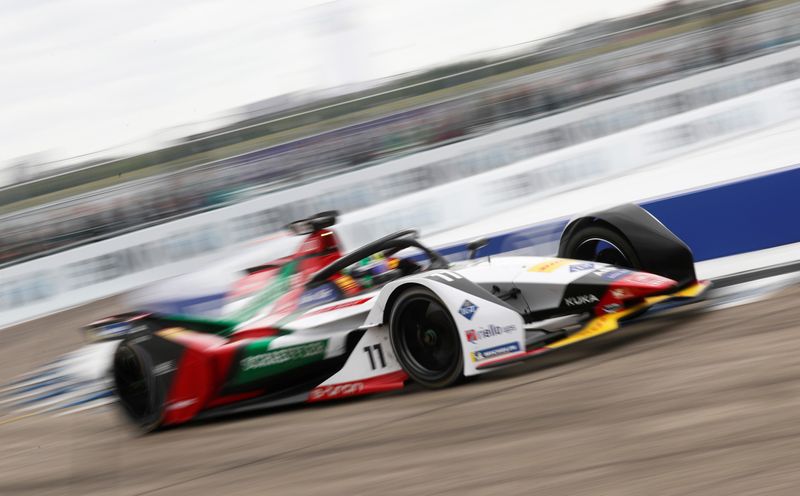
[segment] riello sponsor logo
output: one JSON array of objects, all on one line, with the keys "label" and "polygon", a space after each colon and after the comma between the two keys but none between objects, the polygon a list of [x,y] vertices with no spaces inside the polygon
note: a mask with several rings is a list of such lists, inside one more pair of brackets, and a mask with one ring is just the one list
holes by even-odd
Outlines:
[{"label": "riello sponsor logo", "polygon": [[516,330],[516,326],[512,325],[500,326],[491,324],[485,327],[477,329],[465,331],[467,340],[471,343],[475,343],[480,340],[503,335],[508,333],[512,333]]},{"label": "riello sponsor logo", "polygon": [[595,295],[590,294],[588,295],[583,295],[571,297],[564,297],[564,303],[568,306],[577,306],[590,304],[600,301]]}]

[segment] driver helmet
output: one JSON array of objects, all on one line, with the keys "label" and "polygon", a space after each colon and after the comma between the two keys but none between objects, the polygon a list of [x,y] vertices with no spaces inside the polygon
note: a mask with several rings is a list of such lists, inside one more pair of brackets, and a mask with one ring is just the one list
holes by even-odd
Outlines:
[{"label": "driver helmet", "polygon": [[371,287],[376,284],[375,279],[388,272],[398,268],[399,260],[395,258],[386,258],[382,253],[377,253],[363,259],[349,269],[349,275],[357,281],[362,287],[367,288]]}]

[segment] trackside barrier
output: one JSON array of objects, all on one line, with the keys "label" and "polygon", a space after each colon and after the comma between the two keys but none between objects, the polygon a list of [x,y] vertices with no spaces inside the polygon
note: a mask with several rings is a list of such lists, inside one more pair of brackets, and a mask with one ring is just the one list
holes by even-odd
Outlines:
[{"label": "trackside barrier", "polygon": [[643,206],[686,242],[692,249],[696,259],[701,261],[774,247],[800,241],[800,165],[771,174],[738,181],[718,187],[709,188],[645,203]]},{"label": "trackside barrier", "polygon": [[[800,242],[800,224],[796,220],[800,212],[795,199],[795,191],[800,190],[800,166],[794,166],[785,170],[643,202],[639,204],[658,218],[690,246],[698,262],[771,248]],[[504,254],[527,255],[553,255],[557,250],[560,237],[568,219],[563,218],[487,235],[488,245],[480,250],[479,256]],[[132,294],[126,301],[135,307],[145,301],[149,309],[166,313],[215,314],[220,308],[225,296],[224,291],[205,290],[200,297],[187,294],[187,288],[194,288],[194,283],[184,280],[176,282],[175,287],[160,286],[155,290],[161,292],[155,297],[149,289],[141,294]],[[452,261],[465,259],[468,255],[467,240],[437,247],[438,251]],[[199,274],[199,279],[209,279],[208,274]]]},{"label": "trackside barrier", "polygon": [[[800,80],[672,117],[611,136],[518,162],[512,165],[402,196],[343,216],[340,230],[347,244],[356,245],[398,229],[412,227],[421,228],[425,234],[445,231],[530,202],[617,176],[628,174],[652,164],[659,163],[695,150],[783,122],[800,117]],[[663,189],[660,194],[670,194],[675,190]],[[711,164],[707,167],[724,167],[724,164]]]},{"label": "trackside barrier", "polygon": [[[697,262],[771,248],[800,242],[800,203],[797,198],[800,187],[800,164],[776,172],[639,203],[689,245]],[[561,233],[569,220],[564,218],[493,234],[487,237],[489,244],[479,252],[481,256],[508,253],[535,255],[555,253]],[[467,255],[466,241],[441,247],[440,252],[452,260],[464,259]]]},{"label": "trackside barrier", "polygon": [[[355,246],[390,231],[413,226],[428,234],[472,223],[478,219],[540,198],[619,175],[725,140],[800,117],[800,81],[793,81],[616,134],[420,191],[418,186],[429,169],[400,160],[383,164],[395,172],[387,176],[384,169],[377,167],[278,192],[235,205],[92,244],[0,270],[0,327],[125,291],[198,268],[232,255],[245,243],[278,230],[286,218],[300,218],[316,211],[366,204],[377,183],[397,180],[397,174],[404,174],[406,190],[397,198],[366,208],[354,208],[342,217],[341,230],[346,246]],[[498,249],[506,251],[526,244],[524,235],[518,232],[515,238],[503,238]],[[687,210],[675,211],[665,210],[668,224],[686,214]],[[537,226],[545,236],[557,237],[558,228]],[[790,204],[783,204],[782,216],[798,210]],[[687,228],[687,241],[696,233]],[[764,202],[776,201],[762,196]]]}]

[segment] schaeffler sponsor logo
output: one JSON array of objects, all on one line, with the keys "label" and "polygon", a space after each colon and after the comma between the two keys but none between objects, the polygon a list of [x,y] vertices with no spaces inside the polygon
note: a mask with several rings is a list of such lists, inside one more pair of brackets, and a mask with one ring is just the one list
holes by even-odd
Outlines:
[{"label": "schaeffler sponsor logo", "polygon": [[516,342],[512,342],[506,344],[473,352],[471,352],[471,357],[473,362],[478,362],[498,357],[520,351],[520,345]]},{"label": "schaeffler sponsor logo", "polygon": [[565,297],[564,302],[566,306],[578,306],[590,304],[600,301],[595,295],[590,294],[588,295],[583,295],[571,297]]},{"label": "schaeffler sponsor logo", "polygon": [[466,337],[469,342],[475,344],[480,340],[503,335],[509,333],[513,333],[516,329],[515,325],[500,326],[494,325],[489,325],[482,328],[469,330],[465,331]]},{"label": "schaeffler sponsor logo", "polygon": [[241,361],[242,369],[245,371],[281,364],[296,360],[300,360],[324,354],[327,343],[326,341],[318,341],[312,343],[294,346],[283,349],[279,349],[255,355],[245,358]]},{"label": "schaeffler sponsor logo", "polygon": [[360,394],[365,388],[364,382],[352,382],[343,384],[320,386],[311,391],[310,396],[310,400],[322,400],[335,399]]},{"label": "schaeffler sponsor logo", "polygon": [[626,269],[621,269],[611,266],[613,267],[603,267],[591,272],[595,275],[607,280],[616,280],[631,273],[631,271]]},{"label": "schaeffler sponsor logo", "polygon": [[467,320],[471,320],[473,316],[476,312],[478,308],[475,304],[471,303],[469,300],[465,300],[459,309],[459,314],[466,318]]},{"label": "schaeffler sponsor logo", "polygon": [[586,262],[584,263],[574,264],[569,266],[569,271],[572,272],[577,272],[590,270],[594,268],[595,264],[590,262]]}]

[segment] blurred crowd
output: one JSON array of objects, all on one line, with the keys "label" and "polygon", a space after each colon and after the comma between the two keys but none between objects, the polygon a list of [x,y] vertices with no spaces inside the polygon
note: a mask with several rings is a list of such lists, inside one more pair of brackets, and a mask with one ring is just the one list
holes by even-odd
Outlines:
[{"label": "blurred crowd", "polygon": [[[485,134],[492,131],[654,85],[787,47],[800,39],[800,9],[791,5],[692,29],[631,44],[623,42],[633,34],[606,38],[602,43],[587,43],[605,48],[589,57],[497,83],[472,93],[279,145],[161,176],[144,179],[1,217],[3,235],[0,239],[0,264],[14,263],[71,246],[100,239],[260,195],[265,192],[376,164],[393,158]],[[580,52],[580,45],[564,52]],[[655,31],[651,26],[642,32]]]}]

